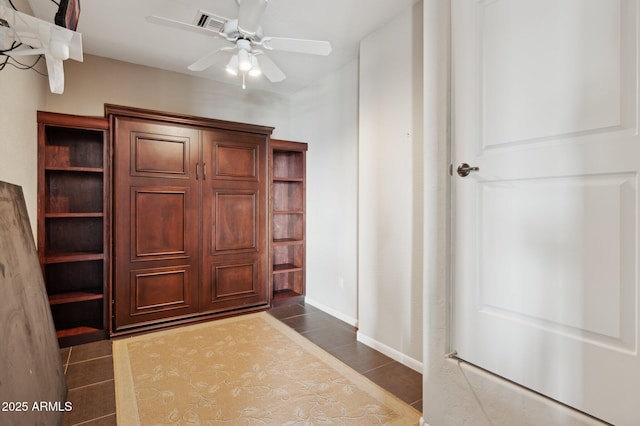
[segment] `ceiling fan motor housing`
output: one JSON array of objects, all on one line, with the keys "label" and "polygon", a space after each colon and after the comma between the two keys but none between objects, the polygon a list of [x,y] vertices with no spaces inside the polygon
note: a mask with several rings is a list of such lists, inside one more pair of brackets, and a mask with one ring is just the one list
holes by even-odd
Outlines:
[{"label": "ceiling fan motor housing", "polygon": [[258,27],[255,33],[251,34],[243,32],[238,26],[238,19],[231,19],[226,22],[223,27],[222,31],[227,40],[234,41],[243,39],[248,40],[259,45],[262,41],[263,37],[262,27]]},{"label": "ceiling fan motor housing", "polygon": [[245,37],[249,38],[256,34],[259,28],[259,23],[268,5],[268,0],[238,0],[239,9],[238,20],[238,29]]}]

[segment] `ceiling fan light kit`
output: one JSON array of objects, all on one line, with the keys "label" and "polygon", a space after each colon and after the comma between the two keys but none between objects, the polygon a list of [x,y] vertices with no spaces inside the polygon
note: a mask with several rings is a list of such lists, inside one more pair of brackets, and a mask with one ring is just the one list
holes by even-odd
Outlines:
[{"label": "ceiling fan light kit", "polygon": [[260,76],[262,73],[259,63],[255,55],[257,53],[261,53],[258,51],[254,51],[250,53],[251,48],[249,40],[241,39],[237,41],[236,46],[238,53],[233,54],[225,68],[228,73],[233,76],[237,76],[240,71],[242,74],[242,88],[246,89],[245,75],[247,74],[252,77]]},{"label": "ceiling fan light kit", "polygon": [[244,72],[248,72],[251,68],[251,62],[249,54],[246,50],[240,48],[238,53],[239,63],[239,67],[240,71]]},{"label": "ceiling fan light kit", "polygon": [[234,54],[231,58],[229,62],[226,67],[226,71],[230,74],[234,76],[237,76],[239,71],[238,56],[237,54]]},{"label": "ceiling fan light kit", "polygon": [[194,25],[157,16],[150,16],[146,19],[152,23],[220,38],[234,44],[206,54],[187,68],[192,71],[204,71],[215,64],[218,53],[237,50],[231,57],[225,68],[228,73],[235,76],[242,73],[242,85],[245,89],[245,77],[247,73],[252,77],[263,75],[273,84],[282,81],[287,77],[284,73],[259,47],[267,51],[277,51],[327,56],[332,52],[331,44],[327,41],[312,40],[277,37],[265,37],[259,24],[262,17],[268,5],[268,0],[236,0],[238,7],[238,19],[230,19],[199,10]]},{"label": "ceiling fan light kit", "polygon": [[253,77],[261,76],[262,72],[257,59],[256,56],[252,55],[250,56],[251,62],[251,68],[249,71],[249,75]]}]

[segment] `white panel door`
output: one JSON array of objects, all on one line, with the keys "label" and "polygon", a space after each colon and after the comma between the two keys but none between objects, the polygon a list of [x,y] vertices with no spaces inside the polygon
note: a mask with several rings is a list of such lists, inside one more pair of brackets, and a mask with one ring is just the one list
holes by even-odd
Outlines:
[{"label": "white panel door", "polygon": [[[638,172],[640,168],[640,140],[638,136],[637,0],[452,0],[453,79],[453,314],[452,343],[460,358],[615,425],[640,425],[640,376],[638,304]],[[480,169],[464,177],[457,176],[456,167],[463,162]]]}]

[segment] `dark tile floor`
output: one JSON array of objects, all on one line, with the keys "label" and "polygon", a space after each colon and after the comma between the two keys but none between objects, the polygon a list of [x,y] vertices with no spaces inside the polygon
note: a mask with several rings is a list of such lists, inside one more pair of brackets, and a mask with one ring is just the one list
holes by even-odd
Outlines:
[{"label": "dark tile floor", "polygon": [[349,325],[309,305],[299,304],[271,309],[269,313],[294,329],[299,333],[352,368],[395,395],[400,399],[422,412],[422,375],[356,340],[356,329]]},{"label": "dark tile floor", "polygon": [[64,413],[63,425],[116,425],[114,375],[113,368],[111,342],[107,340],[61,349],[61,353],[68,386],[68,399],[73,405],[73,410]]},{"label": "dark tile floor", "polygon": [[[382,354],[356,341],[356,330],[351,326],[309,305],[298,304],[272,309],[268,312],[352,368],[395,395],[418,410],[422,411],[422,375]],[[61,349],[61,353],[69,390],[68,399],[73,405],[73,410],[65,413],[62,425],[82,425],[101,426],[116,425],[114,380],[111,345],[111,341],[101,341],[74,347]]]}]

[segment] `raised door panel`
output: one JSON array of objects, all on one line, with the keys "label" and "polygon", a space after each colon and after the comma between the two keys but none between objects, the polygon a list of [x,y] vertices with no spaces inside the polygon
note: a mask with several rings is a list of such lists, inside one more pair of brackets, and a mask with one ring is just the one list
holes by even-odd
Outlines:
[{"label": "raised door panel", "polygon": [[246,251],[255,252],[257,248],[257,235],[260,225],[257,220],[257,213],[259,209],[257,192],[251,191],[234,191],[215,191],[213,207],[210,212],[213,216],[215,231],[212,236],[214,236],[213,253],[226,253]]},{"label": "raised door panel", "polygon": [[156,314],[167,311],[172,315],[175,310],[194,305],[193,294],[189,290],[190,277],[192,273],[189,267],[177,266],[178,267],[143,269],[130,271],[130,281],[132,290],[129,297],[130,313],[133,317],[141,315]]},{"label": "raised door panel", "polygon": [[242,179],[255,181],[259,180],[257,174],[259,171],[258,161],[259,151],[258,147],[252,144],[244,145],[233,145],[224,142],[220,142],[215,145],[215,157],[211,160],[215,161],[215,179]]},{"label": "raised door panel", "polygon": [[265,281],[262,275],[265,265],[263,259],[248,259],[244,257],[233,259],[225,259],[218,263],[210,262],[203,274],[203,287],[201,295],[203,310],[212,311],[219,311],[261,304],[266,303],[266,294],[263,288]]},{"label": "raised door panel", "polygon": [[189,236],[188,201],[191,198],[189,188],[161,187],[132,187],[131,192],[131,235],[132,261],[165,258],[179,256],[186,256]]},{"label": "raised door panel", "polygon": [[199,200],[196,167],[199,155],[200,135],[196,129],[117,117],[115,121],[115,137],[116,143],[114,167],[115,181],[114,187],[116,216],[114,220],[116,261],[114,267],[115,331],[121,331],[131,327],[192,315],[198,313],[199,241],[198,229],[199,219]]},{"label": "raised door panel", "polygon": [[205,131],[203,135],[203,163],[213,165],[211,173],[205,175],[202,200],[202,228],[203,232],[202,267],[203,272],[200,302],[202,311],[216,311],[242,307],[264,305],[268,303],[266,227],[266,138],[262,136],[221,131]]},{"label": "raised door panel", "polygon": [[191,146],[190,142],[190,138],[183,136],[177,136],[166,134],[150,134],[143,132],[131,132],[130,136],[131,142],[131,172],[132,176],[141,177],[189,178],[190,152],[193,148],[197,153],[197,146]]}]

